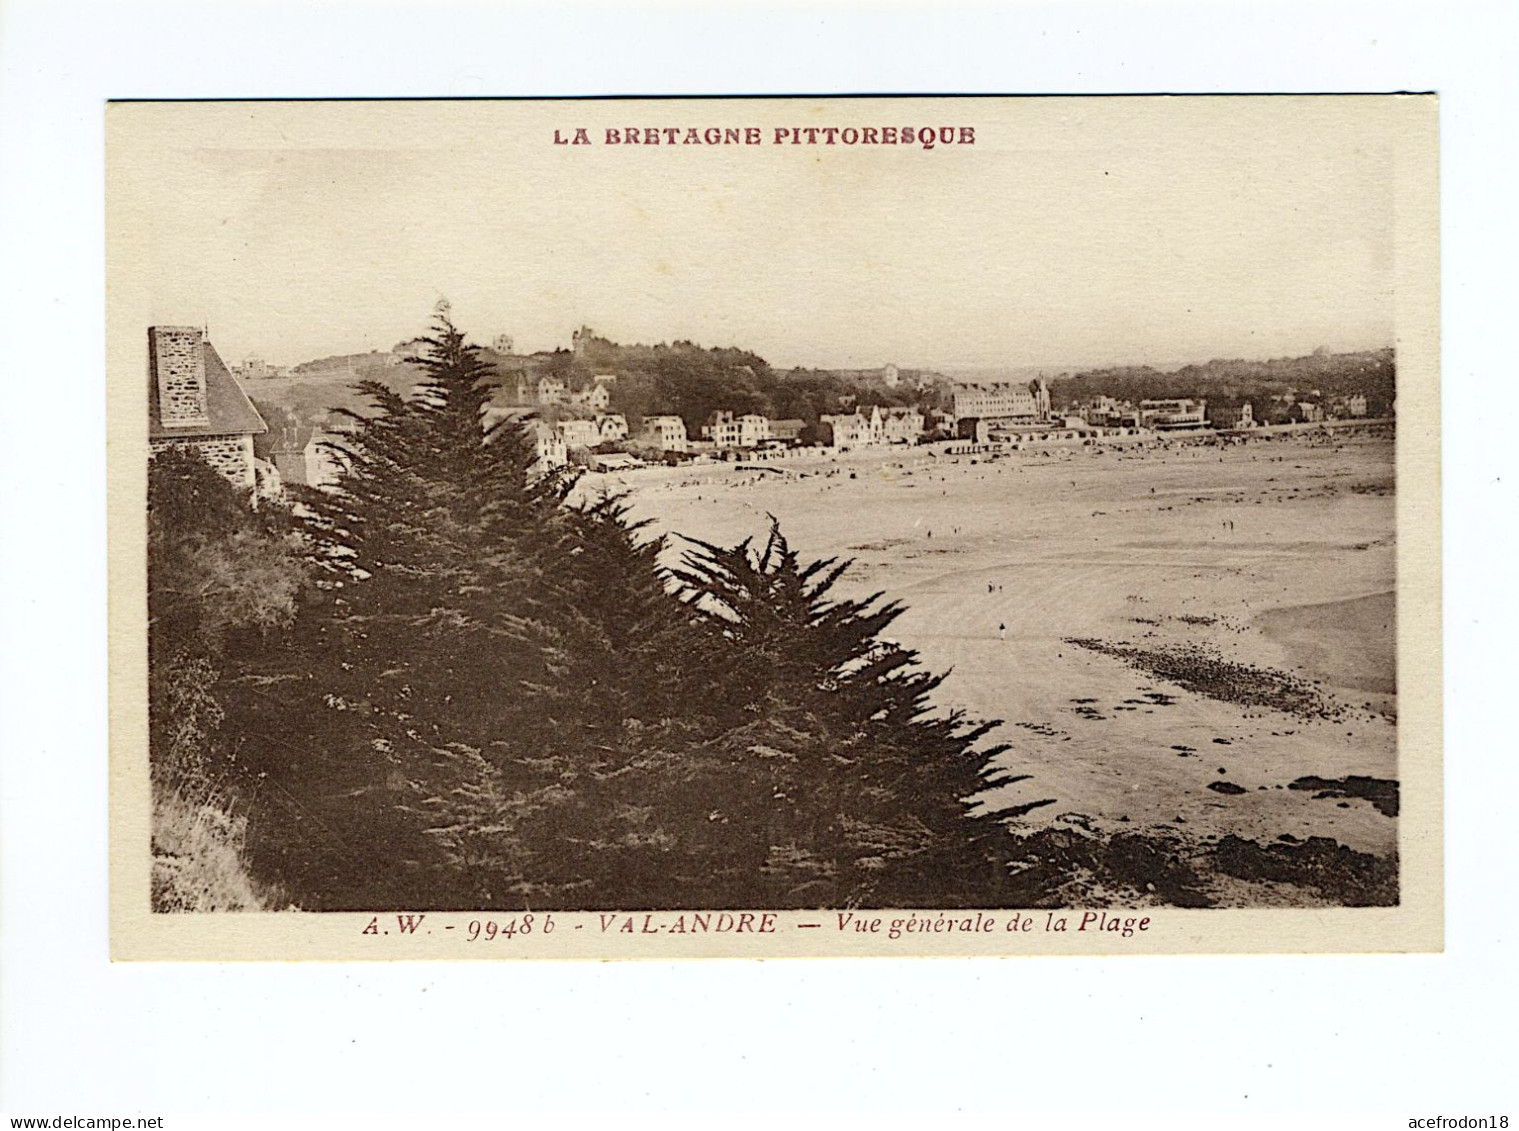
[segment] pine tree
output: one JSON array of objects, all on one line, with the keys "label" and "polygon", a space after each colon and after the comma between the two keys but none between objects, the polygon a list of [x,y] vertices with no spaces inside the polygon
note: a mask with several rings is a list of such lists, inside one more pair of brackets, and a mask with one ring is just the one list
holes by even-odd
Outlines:
[{"label": "pine tree", "polygon": [[773,801],[761,832],[771,847],[766,873],[799,883],[781,893],[782,900],[816,899],[819,905],[975,906],[992,902],[1004,881],[1008,841],[997,814],[976,803],[977,796],[1017,780],[994,764],[1006,746],[976,747],[997,722],[969,723],[961,712],[934,715],[928,698],[944,679],[920,669],[916,653],[880,636],[905,609],[878,593],[861,600],[831,598],[830,593],[849,565],[832,559],[803,564],[774,521],[763,547],[746,541],[728,549],[694,539],[674,575],[687,600],[732,648],[709,659],[733,694],[729,721],[739,723],[717,745],[730,760],[744,749],[767,764]]}]

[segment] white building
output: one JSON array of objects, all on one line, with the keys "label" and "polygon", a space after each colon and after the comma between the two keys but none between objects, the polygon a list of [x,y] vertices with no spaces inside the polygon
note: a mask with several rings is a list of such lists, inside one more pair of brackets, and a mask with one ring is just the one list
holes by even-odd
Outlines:
[{"label": "white building", "polygon": [[772,438],[772,433],[769,419],[763,415],[753,414],[745,414],[739,418],[740,433],[739,446],[746,448],[756,447]]},{"label": "white building", "polygon": [[600,429],[594,420],[566,420],[560,422],[557,427],[560,435],[568,448],[589,448],[594,447],[601,442]]},{"label": "white building", "polygon": [[956,385],[953,390],[953,412],[957,422],[969,418],[999,421],[1039,422],[1048,420],[1050,415],[1050,394],[1042,377],[1025,385],[1010,383],[970,384]]},{"label": "white building", "polygon": [[607,386],[599,382],[586,388],[575,392],[569,395],[569,402],[574,405],[586,407],[600,413],[609,407],[610,395]]},{"label": "white building", "polygon": [[924,430],[924,417],[921,411],[914,408],[893,408],[887,410],[883,417],[883,437],[886,443],[916,443]]},{"label": "white building", "polygon": [[541,474],[568,465],[568,447],[563,437],[557,429],[541,421],[535,421],[534,426],[534,437],[537,460],[532,470]]},{"label": "white building", "polygon": [[625,417],[621,414],[609,414],[596,417],[596,423],[599,433],[601,443],[617,442],[628,439],[629,434],[629,428]]},{"label": "white building", "polygon": [[1142,400],[1139,406],[1140,426],[1162,431],[1190,430],[1206,427],[1206,401],[1187,398],[1153,399]]},{"label": "white building", "polygon": [[820,422],[826,430],[829,444],[837,450],[843,450],[880,445],[886,442],[885,424],[880,408],[875,406],[868,415],[858,411],[849,415],[838,414],[821,416]]},{"label": "white building", "polygon": [[688,448],[688,435],[684,420],[677,415],[658,415],[644,418],[641,439],[645,442],[656,446],[663,451],[687,452]]},{"label": "white building", "polygon": [[741,446],[742,432],[742,425],[731,411],[715,411],[702,428],[702,435],[719,449],[737,448]]}]

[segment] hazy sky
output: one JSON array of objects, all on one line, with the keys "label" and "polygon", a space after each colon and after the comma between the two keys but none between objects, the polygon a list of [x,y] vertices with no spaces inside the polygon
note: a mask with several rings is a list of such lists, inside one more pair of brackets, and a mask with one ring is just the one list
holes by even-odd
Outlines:
[{"label": "hazy sky", "polygon": [[[144,287],[148,322],[204,324],[229,362],[254,352],[278,364],[390,345],[423,330],[440,295],[475,340],[510,332],[522,351],[563,346],[581,323],[621,342],[691,339],[706,345],[745,345],[778,365],[1061,365],[1279,355],[1389,345],[1393,339],[1394,159],[1402,118],[1393,99],[1292,99],[811,102],[121,105],[110,109],[108,221]],[[976,145],[867,147],[771,145],[777,125],[971,125]],[[607,146],[606,126],[750,126],[762,127],[763,146]],[[596,145],[557,146],[582,125]]]}]

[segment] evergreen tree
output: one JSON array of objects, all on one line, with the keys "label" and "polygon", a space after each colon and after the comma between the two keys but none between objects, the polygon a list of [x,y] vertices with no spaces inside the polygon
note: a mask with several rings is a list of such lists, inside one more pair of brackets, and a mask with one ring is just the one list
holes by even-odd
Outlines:
[{"label": "evergreen tree", "polygon": [[879,599],[835,600],[828,595],[846,568],[832,561],[803,564],[774,525],[762,548],[694,542],[673,575],[703,629],[698,664],[707,681],[709,714],[613,737],[606,745],[605,772],[588,776],[537,818],[563,836],[561,884],[585,881],[579,896],[601,906],[972,906],[987,903],[1004,884],[1008,842],[997,814],[972,806],[974,796],[1017,780],[991,766],[1004,747],[974,748],[995,723],[967,725],[962,715],[934,716],[927,699],[941,679],[918,669],[914,652],[879,638],[902,607]]},{"label": "evergreen tree", "polygon": [[487,427],[491,371],[443,313],[426,344],[422,380],[408,397],[373,382],[358,386],[373,404],[336,447],[348,470],[335,489],[301,494],[309,557],[321,579],[288,632],[234,666],[218,697],[259,805],[248,843],[256,864],[305,908],[956,905],[992,903],[1006,873],[1005,828],[972,799],[1009,780],[991,764],[1002,748],[976,749],[991,727],[928,709],[939,680],[883,634],[903,609],[898,603],[833,597],[845,564],[801,561],[774,525],[762,546],[692,542],[675,570],[660,571],[663,540],[649,538],[622,498],[583,499],[573,473],[537,474],[531,437],[512,421]]}]

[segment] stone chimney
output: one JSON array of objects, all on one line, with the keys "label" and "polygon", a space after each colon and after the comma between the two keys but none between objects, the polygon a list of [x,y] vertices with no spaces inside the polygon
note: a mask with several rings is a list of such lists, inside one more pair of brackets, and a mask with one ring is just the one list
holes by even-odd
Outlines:
[{"label": "stone chimney", "polygon": [[160,424],[165,428],[206,427],[210,423],[207,408],[206,375],[202,329],[195,327],[173,326],[155,326],[149,330],[150,364],[158,400]]}]

